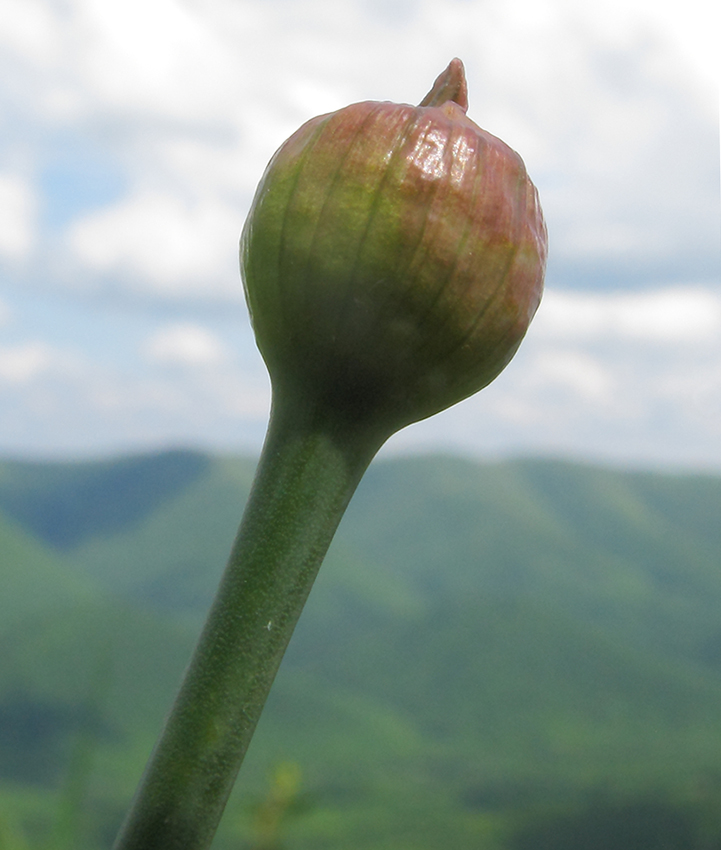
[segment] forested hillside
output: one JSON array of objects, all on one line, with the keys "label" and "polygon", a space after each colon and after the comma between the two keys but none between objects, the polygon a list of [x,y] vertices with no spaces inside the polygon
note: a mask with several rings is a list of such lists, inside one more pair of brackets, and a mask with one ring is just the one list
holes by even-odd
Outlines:
[{"label": "forested hillside", "polygon": [[[303,779],[289,806],[284,846],[291,850],[428,850],[445,848],[499,850],[596,850],[611,848],[721,848],[721,522],[721,477],[616,471],[562,462],[524,460],[485,464],[449,457],[419,457],[374,462],[348,510],[294,637],[215,846],[252,847],[254,807],[276,765],[293,762]],[[253,476],[254,460],[178,451],[87,463],[0,462],[0,826],[27,841],[71,834],[89,850],[108,846],[169,704],[227,556]]]}]

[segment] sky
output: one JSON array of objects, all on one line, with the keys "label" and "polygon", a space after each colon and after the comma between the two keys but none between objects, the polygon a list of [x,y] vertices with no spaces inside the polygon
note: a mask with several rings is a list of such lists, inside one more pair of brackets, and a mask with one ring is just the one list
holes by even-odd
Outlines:
[{"label": "sky", "polygon": [[184,446],[227,452],[257,452],[267,425],[270,389],[245,311],[237,259],[237,241],[256,185],[273,151],[305,120],[363,99],[418,103],[454,55],[464,60],[469,84],[469,117],[520,152],[540,193],[549,232],[550,252],[544,301],[515,360],[492,385],[470,399],[393,437],[383,452],[450,451],[483,458],[542,455],[645,468],[721,470],[721,211],[719,169],[719,35],[713,2],[520,0],[0,0],[0,456],[75,458]]}]

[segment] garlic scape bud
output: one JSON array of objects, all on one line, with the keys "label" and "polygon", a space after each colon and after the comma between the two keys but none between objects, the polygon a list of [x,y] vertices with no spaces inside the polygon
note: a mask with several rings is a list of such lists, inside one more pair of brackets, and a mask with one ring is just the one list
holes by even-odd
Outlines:
[{"label": "garlic scape bud", "polygon": [[431,415],[476,392],[494,379],[513,357],[541,299],[547,246],[546,230],[537,194],[520,157],[504,143],[466,117],[467,97],[463,64],[455,58],[418,107],[386,102],[361,102],[308,121],[282,145],[270,162],[258,188],[241,238],[241,268],[256,338],[276,388],[292,386],[315,404],[317,415],[377,423],[387,436],[409,423]]},{"label": "garlic scape bud", "polygon": [[541,297],[546,251],[546,232],[535,189],[518,154],[466,117],[467,95],[462,63],[454,59],[419,106],[363,102],[307,122],[276,152],[259,185],[241,239],[241,269],[256,338],[273,380],[273,401],[268,432],[250,496],[221,584],[180,690],[116,842],[114,850],[208,850],[274,678],[319,567],[352,494],[378,448],[394,431],[463,399],[489,383],[508,364],[525,333]]}]

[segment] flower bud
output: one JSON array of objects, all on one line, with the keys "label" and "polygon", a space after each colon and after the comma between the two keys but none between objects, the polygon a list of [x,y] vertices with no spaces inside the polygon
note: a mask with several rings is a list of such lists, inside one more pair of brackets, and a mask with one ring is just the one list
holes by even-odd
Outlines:
[{"label": "flower bud", "polygon": [[548,239],[537,194],[519,155],[467,117],[466,81],[461,61],[454,59],[419,106],[364,101],[308,121],[280,147],[270,162],[258,188],[241,238],[241,266],[249,309],[259,347],[269,369],[274,387],[290,387],[313,403],[320,413],[357,421],[374,420],[386,435],[462,400],[491,382],[514,356],[541,299]]}]

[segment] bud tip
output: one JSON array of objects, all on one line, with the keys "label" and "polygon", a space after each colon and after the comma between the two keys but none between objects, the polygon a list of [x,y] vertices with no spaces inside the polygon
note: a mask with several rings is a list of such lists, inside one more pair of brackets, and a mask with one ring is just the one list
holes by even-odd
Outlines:
[{"label": "bud tip", "polygon": [[468,104],[467,84],[463,62],[458,58],[454,58],[443,72],[438,76],[429,92],[420,103],[420,107],[432,107],[441,106],[450,101],[455,102],[466,113]]}]

